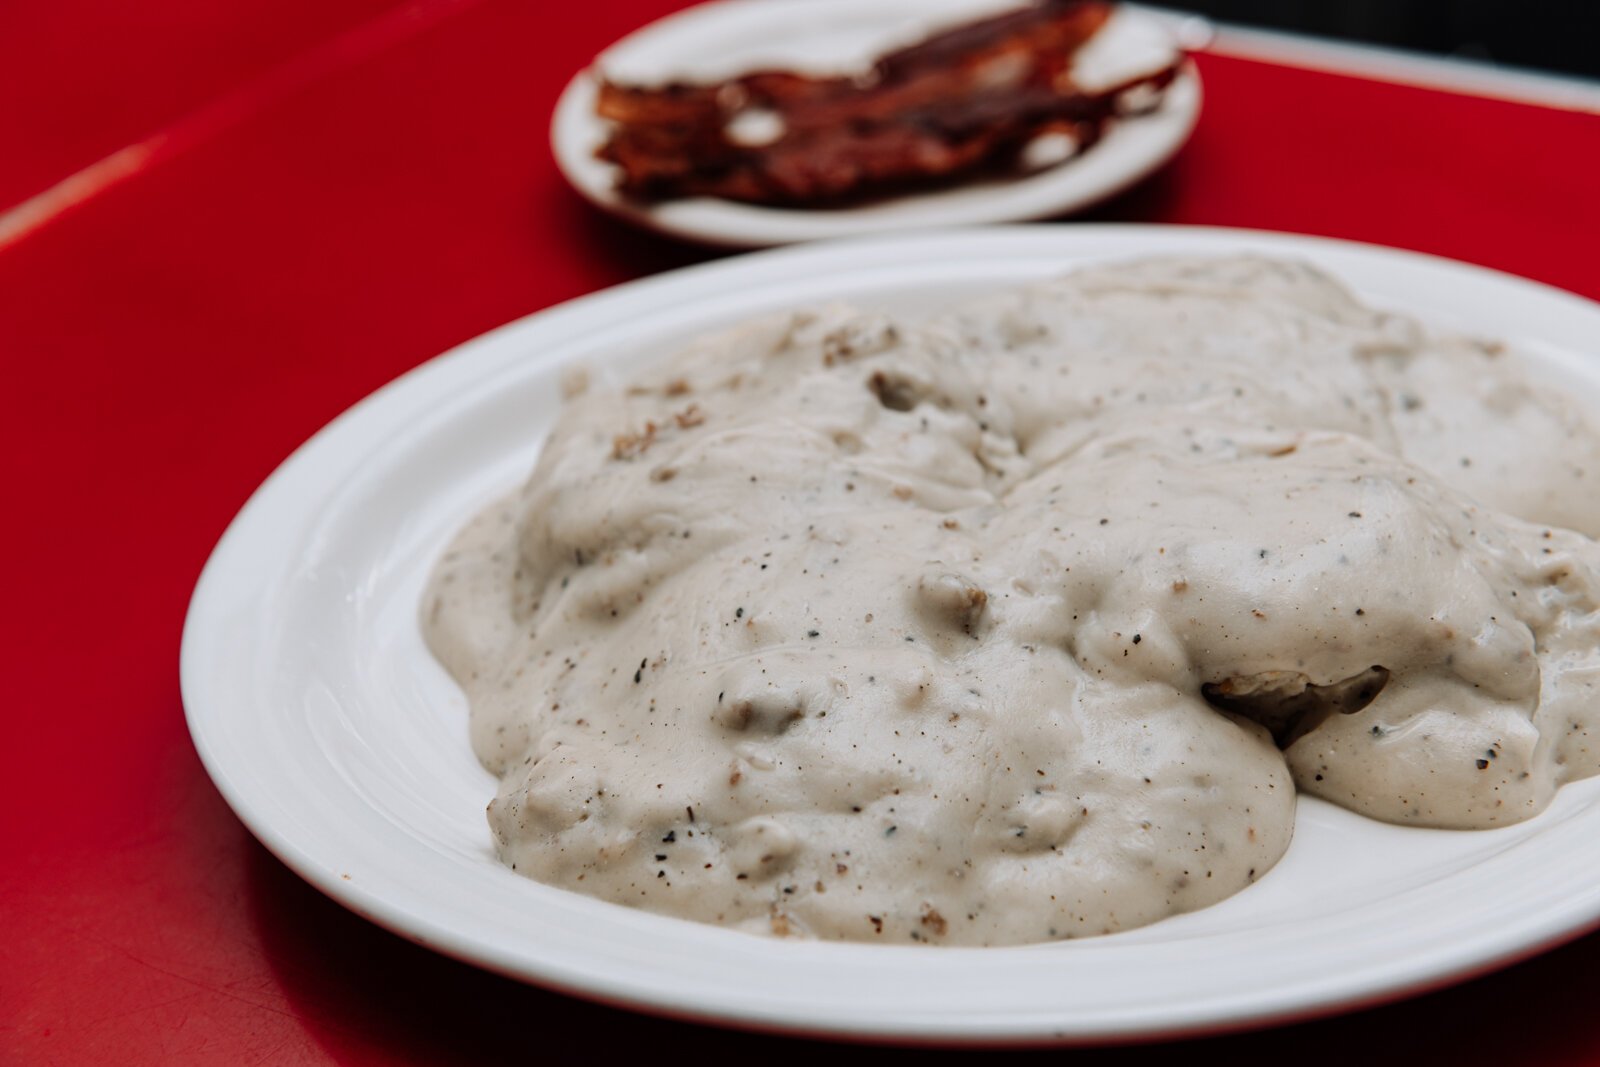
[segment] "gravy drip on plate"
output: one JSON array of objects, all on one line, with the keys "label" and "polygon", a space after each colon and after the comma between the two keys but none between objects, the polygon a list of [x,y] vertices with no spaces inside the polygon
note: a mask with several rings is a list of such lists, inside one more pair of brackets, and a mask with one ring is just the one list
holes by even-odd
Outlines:
[{"label": "gravy drip on plate", "polygon": [[1457,828],[1504,826],[1540,812],[1562,782],[1600,772],[1600,545],[1600,432],[1497,345],[1430,335],[1406,317],[1369,310],[1312,267],[1243,258],[1149,260],[1095,268],[916,323],[839,308],[775,316],[700,343],[625,385],[573,396],[524,488],[474,519],[439,563],[422,608],[428,643],[469,695],[476,753],[502,780],[487,814],[503,861],[536,880],[658,912],[765,932],[890,943],[1010,944],[1115,932],[1214,903],[1265,875],[1289,845],[1297,789],[1391,823]]}]

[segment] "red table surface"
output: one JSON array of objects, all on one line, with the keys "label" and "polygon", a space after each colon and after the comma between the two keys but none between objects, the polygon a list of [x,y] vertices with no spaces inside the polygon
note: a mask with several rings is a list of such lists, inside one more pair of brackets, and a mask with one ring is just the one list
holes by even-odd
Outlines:
[{"label": "red table surface", "polygon": [[[0,223],[0,354],[4,359],[5,556],[13,606],[5,628],[12,693],[0,810],[0,1060],[19,1063],[476,1062],[605,1054],[772,1055],[780,1040],[643,1017],[521,985],[436,956],[345,912],[280,866],[235,820],[205,776],[185,731],[175,669],[185,602],[213,543],[256,485],[303,439],[362,395],[440,351],[502,322],[617,282],[705,258],[709,253],[636,233],[590,213],[560,181],[546,146],[547,117],[565,79],[614,37],[678,5],[668,0],[561,6],[505,0],[237,0],[233,3],[12,0],[0,10]],[[1204,54],[1205,114],[1193,139],[1168,169],[1091,217],[1272,228],[1380,242],[1479,262],[1600,298],[1594,175],[1600,170],[1600,117]],[[1600,1063],[1600,1018],[1592,1007],[1600,934],[1455,988],[1355,1014],[1205,1042],[1073,1053],[1077,1062],[1144,1062],[1201,1051],[1237,1058],[1291,1057],[1300,1063]],[[139,142],[115,165],[60,187],[69,174]]]}]

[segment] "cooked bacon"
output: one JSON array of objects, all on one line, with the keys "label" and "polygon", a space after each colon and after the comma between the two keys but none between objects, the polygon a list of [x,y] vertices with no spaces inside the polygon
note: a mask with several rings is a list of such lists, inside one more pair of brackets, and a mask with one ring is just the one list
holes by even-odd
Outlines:
[{"label": "cooked bacon", "polygon": [[[981,168],[1015,166],[1027,145],[1046,133],[1067,133],[1081,152],[1097,141],[1132,89],[1163,90],[1177,73],[1178,62],[1100,92],[1084,92],[1070,79],[1073,54],[1109,19],[1112,5],[1096,0],[1039,0],[1031,6],[950,29],[882,57],[861,77],[813,77],[782,71],[761,71],[713,84],[672,83],[655,89],[602,82],[596,111],[615,126],[598,156],[619,166],[621,191],[644,200],[703,195],[766,204],[834,203],[967,175]],[[775,126],[773,137],[758,145],[738,136],[735,120],[758,116]]]}]

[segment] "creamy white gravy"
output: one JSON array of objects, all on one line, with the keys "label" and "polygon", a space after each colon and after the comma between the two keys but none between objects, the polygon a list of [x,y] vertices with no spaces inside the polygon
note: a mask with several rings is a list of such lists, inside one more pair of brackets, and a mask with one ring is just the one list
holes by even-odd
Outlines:
[{"label": "creamy white gravy", "polygon": [[1160,259],[1086,270],[919,324],[840,309],[773,317],[701,343],[618,389],[572,398],[523,490],[476,518],[440,562],[422,607],[428,643],[469,695],[475,751],[502,780],[487,814],[503,860],[528,877],[647,910],[766,932],[899,943],[1010,944],[1119,931],[1218,901],[1266,874],[1290,842],[1297,789],[1396,824],[1460,828],[1503,826],[1541,811],[1563,781],[1600,772],[1600,544],[1600,431],[1496,345],[1428,335],[1411,319],[1366,309],[1326,276],[1295,262]]}]

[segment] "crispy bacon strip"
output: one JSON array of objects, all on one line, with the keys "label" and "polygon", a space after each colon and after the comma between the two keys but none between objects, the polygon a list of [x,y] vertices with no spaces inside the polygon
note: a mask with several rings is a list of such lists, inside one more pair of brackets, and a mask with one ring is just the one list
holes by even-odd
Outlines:
[{"label": "crispy bacon strip", "polygon": [[[811,77],[784,71],[760,71],[711,85],[674,83],[653,89],[602,82],[596,112],[615,126],[598,155],[621,169],[620,190],[644,201],[703,195],[767,204],[837,203],[1016,164],[1024,149],[1043,133],[1069,133],[1080,152],[1094,144],[1133,88],[1164,89],[1177,73],[1178,63],[1093,94],[1079,89],[1069,76],[1073,55],[1109,18],[1112,6],[1099,0],[1039,0],[1029,7],[959,26],[879,58],[865,77]],[[762,116],[776,133],[762,144],[738,137],[736,119]]]}]

